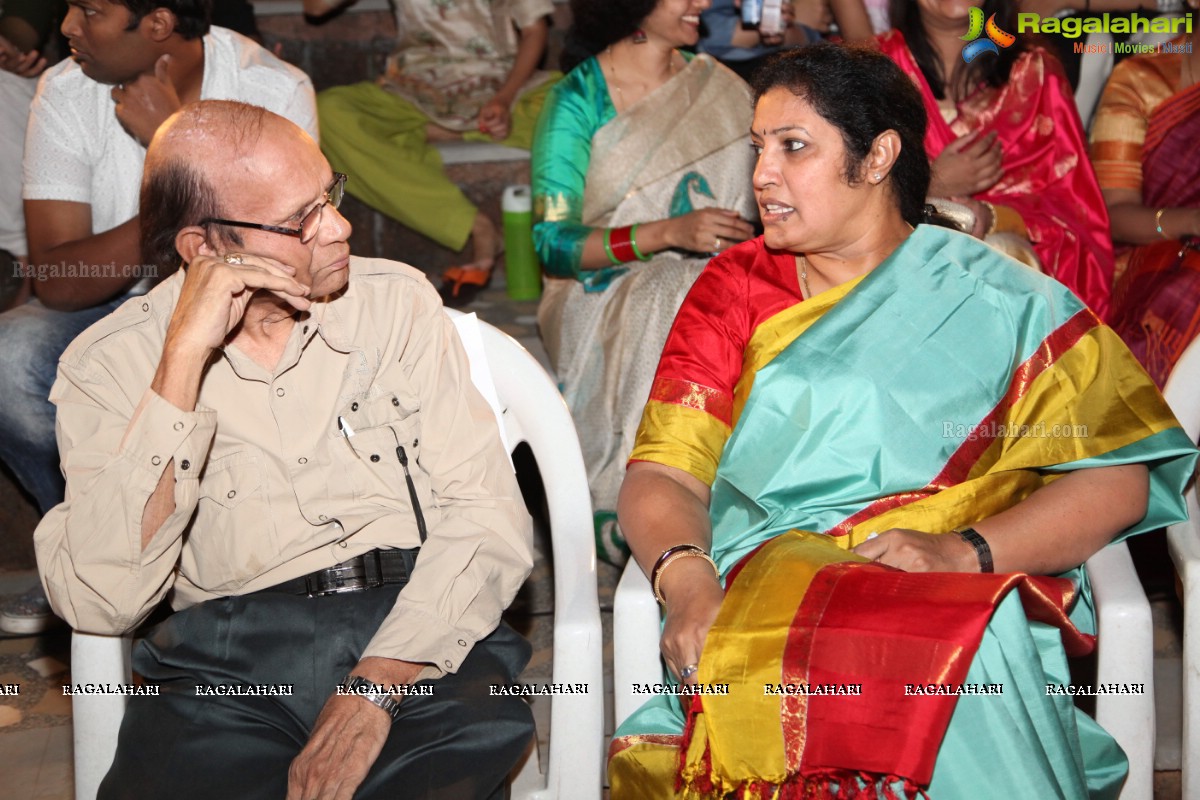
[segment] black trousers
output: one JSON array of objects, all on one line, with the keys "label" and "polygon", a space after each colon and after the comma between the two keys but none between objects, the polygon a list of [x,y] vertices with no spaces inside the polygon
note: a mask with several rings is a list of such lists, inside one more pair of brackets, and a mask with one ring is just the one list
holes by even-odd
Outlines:
[{"label": "black trousers", "polygon": [[[133,669],[161,691],[159,696],[131,696],[121,727],[115,761],[99,790],[101,800],[122,798],[188,800],[281,800],[286,794],[288,766],[306,743],[318,714],[343,677],[351,671],[375,631],[394,603],[400,587],[396,586],[315,598],[266,592],[209,601],[176,613],[151,630],[134,648]],[[533,725],[530,709],[520,698],[489,695],[489,685],[512,683],[530,657],[530,645],[503,623],[493,634],[475,645],[457,673],[417,685],[433,685],[433,696],[406,696],[381,754],[354,797],[361,800],[440,798],[453,799],[504,797],[504,779],[532,739]],[[265,685],[292,685],[292,696],[208,696],[196,687]]]}]

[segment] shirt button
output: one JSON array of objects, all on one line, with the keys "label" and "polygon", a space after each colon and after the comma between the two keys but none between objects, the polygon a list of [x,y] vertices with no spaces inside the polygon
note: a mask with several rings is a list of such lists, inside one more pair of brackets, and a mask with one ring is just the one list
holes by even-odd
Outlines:
[{"label": "shirt button", "polygon": [[227,492],[227,498],[229,499],[233,499],[236,495],[236,490],[231,490]]},{"label": "shirt button", "polygon": [[359,405],[356,401],[355,403],[352,403],[351,408],[352,411],[356,411],[359,409]]},{"label": "shirt button", "polygon": [[190,460],[183,459],[180,465],[182,470],[188,470],[190,467]]},{"label": "shirt button", "polygon": [[453,666],[451,661],[447,659],[444,663],[445,667],[450,668]]},{"label": "shirt button", "polygon": [[343,548],[344,548],[348,547],[348,543],[344,540],[338,542],[339,546]]},{"label": "shirt button", "polygon": [[302,329],[302,333],[307,334],[309,328],[306,324]]},{"label": "shirt button", "polygon": [[372,454],[370,457],[370,461],[373,462],[379,462],[381,457],[377,454]]},{"label": "shirt button", "polygon": [[280,397],[284,396],[285,394],[285,390],[281,387],[280,387],[276,389],[276,395]]},{"label": "shirt button", "polygon": [[156,466],[161,464],[161,458],[158,456],[153,456],[151,459],[151,463]]},{"label": "shirt button", "polygon": [[308,460],[306,457],[301,457],[298,459],[298,463],[302,465],[306,464]]},{"label": "shirt button", "polygon": [[467,642],[463,639],[459,639],[458,642],[459,645],[465,647],[467,646]]},{"label": "shirt button", "polygon": [[399,402],[397,398],[392,398],[392,402],[391,400],[393,406],[399,406]]},{"label": "shirt button", "polygon": [[320,521],[327,521],[327,516],[322,514],[318,517]]},{"label": "shirt button", "polygon": [[143,303],[142,305],[142,309],[144,312],[148,312],[150,307],[148,303]]},{"label": "shirt button", "polygon": [[173,427],[174,431],[179,431],[183,429],[185,425],[181,422],[176,422]]},{"label": "shirt button", "polygon": [[412,445],[415,449],[418,445],[419,441],[418,439],[414,439]]}]

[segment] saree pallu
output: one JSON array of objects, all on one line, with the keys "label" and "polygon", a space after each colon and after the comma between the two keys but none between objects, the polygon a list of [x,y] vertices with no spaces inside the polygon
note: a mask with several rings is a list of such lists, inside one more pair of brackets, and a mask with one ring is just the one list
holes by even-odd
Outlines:
[{"label": "saree pallu", "polygon": [[[575,277],[548,277],[538,313],[539,329],[579,433],[595,510],[598,553],[607,560],[622,564],[629,554],[615,524],[616,497],[662,347],[679,305],[708,259],[666,251],[648,260],[594,271],[575,271]],[[595,227],[616,227],[677,216],[706,206],[736,209],[745,219],[757,218],[750,180],[753,156],[746,142],[751,112],[749,90],[739,78],[710,58],[698,55],[674,78],[628,110],[608,120],[592,136],[576,232],[584,237]],[[549,228],[565,222],[571,214],[561,206],[578,201],[567,196],[544,206],[534,238],[551,239]],[[603,78],[594,59],[580,66],[603,86]],[[550,124],[544,115],[539,128]],[[535,162],[548,156],[536,153]]]},{"label": "saree pallu", "polygon": [[[1164,385],[1178,358],[1200,331],[1200,238],[1189,237],[1138,246],[1129,255],[1128,267],[1118,281],[1114,294],[1114,327],[1160,388]],[[1142,152],[1143,204],[1148,208],[1200,206],[1200,161],[1195,156],[1196,143],[1200,140],[1200,84],[1194,84],[1159,105],[1151,115]]]},{"label": "saree pallu", "polygon": [[997,183],[974,198],[1012,209],[1020,216],[1043,270],[1075,292],[1102,319],[1108,319],[1114,267],[1107,210],[1094,172],[1087,157],[1087,146],[1073,97],[1060,65],[1046,52],[1037,48],[1023,54],[1013,66],[1007,83],[1001,88],[982,87],[958,105],[958,117],[949,125],[942,116],[937,101],[900,33],[894,30],[877,39],[882,50],[911,77],[923,96],[929,122],[925,142],[931,163],[952,141],[971,132],[996,132],[1003,151],[1003,175]]},{"label": "saree pallu", "polygon": [[[727,598],[700,660],[701,683],[729,683],[729,696],[692,698],[689,739],[674,698],[656,698],[622,725],[614,739],[610,769],[614,799],[663,796],[704,797],[735,790],[738,797],[846,796],[1017,797],[1115,797],[1126,767],[1116,743],[1064,696],[1047,693],[1045,686],[1070,683],[1065,654],[1086,651],[1093,626],[1086,574],[1077,568],[1060,579],[1017,576],[907,575],[829,553],[829,543],[845,549],[892,527],[943,533],[991,517],[1072,469],[1143,462],[1150,470],[1150,500],[1146,518],[1120,535],[1128,536],[1183,518],[1181,493],[1195,463],[1195,450],[1121,341],[1065,289],[961,234],[921,226],[882,264],[860,281],[789,307],[760,325],[746,348],[748,395],[737,402],[712,486],[713,554],[726,578]],[[897,685],[1002,684],[1001,694],[942,698],[897,696]],[[763,684],[861,684],[860,698],[769,696]],[[670,462],[671,439],[652,430],[662,417],[649,406],[634,457]],[[824,550],[816,550],[791,530],[822,531]]]}]

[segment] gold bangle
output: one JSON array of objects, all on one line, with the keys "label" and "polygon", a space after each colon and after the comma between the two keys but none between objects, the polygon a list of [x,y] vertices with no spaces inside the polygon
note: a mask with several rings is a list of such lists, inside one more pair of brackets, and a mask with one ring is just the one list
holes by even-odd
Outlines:
[{"label": "gold bangle", "polygon": [[1157,233],[1164,239],[1171,239],[1164,231],[1161,224],[1161,220],[1164,213],[1167,209],[1164,207],[1159,209],[1158,209],[1155,215],[1155,225]]},{"label": "gold bangle", "polygon": [[998,219],[995,207],[991,202],[984,200],[979,201],[991,213],[991,220],[988,228],[983,237],[985,239],[996,232]]},{"label": "gold bangle", "polygon": [[689,549],[679,551],[671,554],[661,562],[655,572],[652,586],[654,595],[660,605],[665,605],[666,602],[660,591],[660,583],[662,574],[670,564],[682,559],[692,557],[701,558],[708,562],[713,569],[718,581],[720,580],[720,572],[714,560],[706,553],[698,549],[694,550]]}]

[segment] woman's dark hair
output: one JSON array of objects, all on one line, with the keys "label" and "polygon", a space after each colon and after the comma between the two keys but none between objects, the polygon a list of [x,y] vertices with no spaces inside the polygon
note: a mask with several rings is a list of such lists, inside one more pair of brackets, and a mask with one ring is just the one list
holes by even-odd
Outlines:
[{"label": "woman's dark hair", "polygon": [[560,69],[565,73],[588,58],[601,52],[607,47],[632,34],[658,5],[659,0],[570,0],[570,8],[573,22],[567,33],[563,52],[560,59]]},{"label": "woman's dark hair", "polygon": [[922,100],[912,81],[886,56],[871,48],[820,43],[779,53],[767,60],[754,76],[752,84],[756,102],[773,89],[784,88],[806,101],[824,119],[840,131],[846,151],[845,178],[852,185],[860,179],[862,165],[876,137],[885,131],[894,130],[900,137],[901,151],[888,179],[904,220],[915,226],[923,220],[925,199],[930,180],[930,167],[924,146],[927,119]]},{"label": "woman's dark hair", "polygon": [[165,8],[173,13],[176,19],[175,32],[187,41],[203,36],[209,31],[213,0],[113,0],[126,8],[132,13],[128,30],[134,29],[147,14],[160,7]]},{"label": "woman's dark hair", "polygon": [[[1000,49],[998,54],[983,53],[968,64],[959,59],[952,75],[943,75],[942,61],[931,45],[923,24],[919,4],[910,0],[891,0],[889,13],[892,27],[901,33],[936,98],[945,99],[948,93],[952,99],[961,100],[980,82],[997,88],[1007,83],[1012,68],[1019,56],[1030,48],[1032,43],[1028,35],[1019,35],[1011,46]],[[984,18],[989,20],[994,13],[998,27],[1007,32],[1016,34],[1017,4],[1014,0],[985,0],[982,7]]]}]

